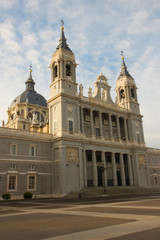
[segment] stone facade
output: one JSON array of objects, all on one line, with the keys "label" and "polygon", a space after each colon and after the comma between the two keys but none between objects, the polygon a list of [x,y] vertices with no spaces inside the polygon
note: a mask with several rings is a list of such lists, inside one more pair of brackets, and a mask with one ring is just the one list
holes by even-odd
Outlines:
[{"label": "stone facade", "polygon": [[[49,98],[47,107],[32,103],[32,108],[29,119],[27,113],[25,119],[27,123],[27,130],[22,128],[21,125],[15,124],[13,130],[13,120],[16,124],[20,116],[15,114],[15,118],[10,120],[6,126],[0,128],[0,195],[6,192],[10,192],[13,197],[21,197],[25,191],[32,191],[35,197],[62,196],[72,191],[78,191],[88,187],[106,187],[104,188],[123,186],[135,186],[148,188],[160,186],[160,150],[147,148],[145,144],[143,129],[142,118],[139,108],[136,83],[127,70],[123,56],[120,74],[116,82],[116,89],[117,95],[115,103],[111,98],[108,80],[103,74],[98,75],[95,84],[94,92],[89,88],[87,97],[83,95],[83,87],[81,83],[79,86],[79,91],[77,91],[76,75],[76,64],[74,54],[67,45],[63,27],[61,28],[61,37],[56,51],[52,56],[50,67],[51,71],[50,100]],[[43,113],[43,124],[35,118],[33,114],[36,111]],[[17,107],[28,109],[26,106],[28,102],[23,103],[17,103],[11,111],[17,111]],[[31,75],[28,81],[33,83]]]}]

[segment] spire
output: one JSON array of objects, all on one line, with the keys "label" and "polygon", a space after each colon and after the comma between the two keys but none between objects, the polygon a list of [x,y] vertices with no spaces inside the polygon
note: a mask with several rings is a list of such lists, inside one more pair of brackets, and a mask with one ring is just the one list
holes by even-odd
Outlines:
[{"label": "spire", "polygon": [[25,83],[26,85],[26,91],[34,91],[34,87],[35,83],[32,77],[32,65],[30,65],[30,71],[28,79]]},{"label": "spire", "polygon": [[64,26],[64,22],[65,21],[61,20],[62,23],[61,28],[61,36],[59,40],[59,45],[57,46],[57,50],[58,49],[62,48],[72,52],[70,48],[69,48],[67,43],[67,39],[65,38],[64,29],[63,24]]},{"label": "spire", "polygon": [[121,56],[122,61],[121,70],[120,74],[118,78],[125,76],[128,76],[132,78],[128,71],[124,60],[123,51],[121,51],[122,58]]}]

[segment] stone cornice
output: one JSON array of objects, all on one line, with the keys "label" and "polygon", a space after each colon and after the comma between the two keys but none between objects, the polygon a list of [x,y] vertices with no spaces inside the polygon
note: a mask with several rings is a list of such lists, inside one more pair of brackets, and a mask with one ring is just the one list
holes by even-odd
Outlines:
[{"label": "stone cornice", "polygon": [[126,142],[121,142],[111,141],[95,139],[92,138],[80,137],[79,136],[77,137],[73,135],[67,135],[69,136],[58,137],[51,141],[54,143],[58,142],[59,141],[66,141],[78,143],[82,144],[89,145],[97,146],[97,150],[100,147],[109,147],[115,149],[122,149],[128,151],[146,151],[147,149],[145,145],[146,144],[139,144],[135,142],[130,141]]},{"label": "stone cornice", "polygon": [[66,97],[70,99],[72,99],[78,101],[78,105],[79,103],[81,107],[90,109],[91,108],[96,111],[101,111],[105,113],[107,113],[109,112],[114,115],[120,114],[122,116],[128,116],[141,117],[141,118],[144,117],[140,114],[133,113],[132,111],[128,111],[127,109],[121,108],[115,105],[107,104],[107,106],[105,102],[104,101],[102,106],[102,104],[98,104],[97,100],[91,101],[86,97],[85,99],[78,96],[71,96],[68,94],[63,93],[59,93],[54,97],[48,100],[48,104],[59,97]]},{"label": "stone cornice", "polygon": [[11,138],[21,140],[19,139],[23,140],[23,139],[27,141],[28,140],[36,141],[41,142],[51,142],[51,138],[54,137],[50,134],[46,133],[33,132],[24,130],[19,130],[10,128],[0,127],[0,137],[3,138]]}]

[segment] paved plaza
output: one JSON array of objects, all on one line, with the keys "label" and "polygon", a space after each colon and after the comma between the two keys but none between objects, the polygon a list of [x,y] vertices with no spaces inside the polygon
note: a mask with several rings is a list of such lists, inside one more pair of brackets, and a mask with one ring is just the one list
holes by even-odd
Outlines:
[{"label": "paved plaza", "polygon": [[19,201],[1,202],[0,209],[0,239],[5,240],[26,240],[30,239],[37,240],[104,240],[108,239],[118,240],[147,240],[149,239],[160,240],[160,196],[150,197],[146,197],[142,198],[126,199],[118,201],[107,201],[107,197],[105,197],[100,201],[69,201],[45,200]]}]

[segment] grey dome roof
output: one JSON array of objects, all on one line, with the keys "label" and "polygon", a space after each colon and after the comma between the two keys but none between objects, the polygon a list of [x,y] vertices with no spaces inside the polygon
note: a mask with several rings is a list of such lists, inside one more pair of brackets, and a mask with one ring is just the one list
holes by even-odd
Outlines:
[{"label": "grey dome roof", "polygon": [[31,104],[37,104],[41,106],[47,107],[47,103],[45,98],[41,95],[39,94],[35,91],[25,91],[16,98],[15,99],[12,103],[10,107],[11,108],[12,108],[18,103],[23,103],[27,102]]},{"label": "grey dome roof", "polygon": [[26,90],[16,98],[15,98],[13,102],[11,103],[10,108],[12,108],[18,103],[23,103],[27,102],[31,104],[38,104],[36,105],[47,107],[47,102],[45,98],[41,95],[37,93],[34,89],[35,82],[33,81],[31,72],[30,70],[30,74],[28,80],[26,82]]}]

